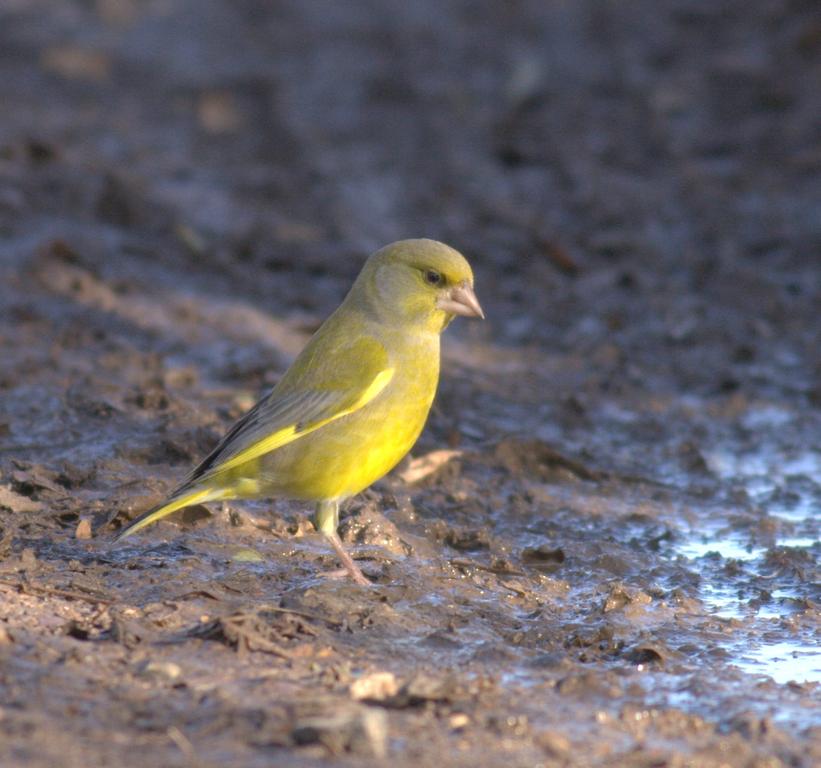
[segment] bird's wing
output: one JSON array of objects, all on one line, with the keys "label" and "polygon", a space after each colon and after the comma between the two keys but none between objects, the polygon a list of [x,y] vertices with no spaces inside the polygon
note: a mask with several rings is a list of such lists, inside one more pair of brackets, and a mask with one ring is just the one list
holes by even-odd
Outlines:
[{"label": "bird's wing", "polygon": [[273,451],[363,407],[383,391],[393,377],[395,369],[388,365],[388,355],[382,344],[371,337],[365,336],[352,343],[336,349],[316,349],[306,348],[278,386],[238,421],[215,448],[192,473],[184,485],[198,484],[217,474]]}]

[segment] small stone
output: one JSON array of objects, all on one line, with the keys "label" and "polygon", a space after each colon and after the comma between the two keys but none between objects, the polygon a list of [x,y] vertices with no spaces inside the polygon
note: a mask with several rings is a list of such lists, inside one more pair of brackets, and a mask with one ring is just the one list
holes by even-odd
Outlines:
[{"label": "small stone", "polygon": [[0,508],[9,510],[13,512],[36,512],[42,509],[42,503],[20,494],[15,491],[9,486],[0,486]]},{"label": "small stone", "polygon": [[265,559],[258,551],[248,548],[243,548],[234,553],[232,560],[236,562],[261,562]]},{"label": "small stone", "polygon": [[353,699],[358,700],[383,701],[396,695],[399,689],[399,684],[393,674],[389,672],[376,672],[355,680],[350,687],[350,692]]},{"label": "small stone", "polygon": [[75,533],[75,537],[80,540],[87,540],[92,538],[92,532],[90,520],[87,518],[82,518],[78,524]]},{"label": "small stone", "polygon": [[639,589],[628,587],[620,583],[616,583],[611,588],[606,598],[602,608],[603,612],[607,613],[624,609],[626,606],[633,605],[640,608],[649,605],[652,601],[651,596]]},{"label": "small stone", "polygon": [[466,727],[470,723],[470,719],[468,715],[464,713],[454,713],[449,717],[448,722],[449,727],[453,730],[460,730]]},{"label": "small stone", "polygon": [[456,682],[451,676],[440,677],[420,673],[405,683],[398,693],[397,698],[404,700],[410,705],[420,704],[429,701],[449,701],[456,698]]},{"label": "small stone", "polygon": [[333,713],[305,717],[299,720],[293,728],[291,735],[295,743],[299,745],[321,744],[332,754],[340,754],[345,752],[382,758],[387,754],[388,734],[388,721],[384,710],[358,706],[339,708]]},{"label": "small stone", "polygon": [[171,662],[157,661],[149,661],[144,664],[140,670],[141,676],[164,679],[172,681],[177,680],[182,673],[181,667],[175,663]]},{"label": "small stone", "polygon": [[538,734],[535,739],[538,744],[544,751],[548,755],[555,758],[562,758],[570,753],[572,746],[567,738],[561,734],[555,731],[545,731]]}]

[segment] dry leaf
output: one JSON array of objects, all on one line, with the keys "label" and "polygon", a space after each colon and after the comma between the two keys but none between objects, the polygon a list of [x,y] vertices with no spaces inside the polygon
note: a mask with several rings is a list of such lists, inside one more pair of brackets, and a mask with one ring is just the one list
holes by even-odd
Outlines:
[{"label": "dry leaf", "polygon": [[412,460],[406,469],[399,474],[400,478],[405,482],[411,484],[427,477],[449,462],[452,459],[463,454],[461,450],[453,450],[443,449],[431,452],[425,455]]},{"label": "dry leaf", "polygon": [[5,508],[15,512],[35,512],[42,510],[42,503],[17,493],[8,486],[0,486],[0,508]]}]

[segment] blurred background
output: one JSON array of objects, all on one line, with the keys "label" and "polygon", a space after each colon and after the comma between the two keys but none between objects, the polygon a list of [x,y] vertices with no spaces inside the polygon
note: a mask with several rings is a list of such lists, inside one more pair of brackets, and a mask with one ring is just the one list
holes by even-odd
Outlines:
[{"label": "blurred background", "polygon": [[[817,639],[818,510],[821,503],[821,18],[814,0],[511,0],[507,2],[212,0],[2,0],[0,14],[0,552],[14,585],[36,573],[54,589],[79,590],[76,572],[119,590],[116,600],[143,611],[198,546],[247,534],[218,521],[196,529],[181,549],[132,560],[95,560],[84,540],[155,501],[271,385],[347,290],[369,252],[398,238],[427,236],[452,244],[471,260],[487,322],[455,322],[445,338],[442,389],[415,456],[431,454],[440,472],[397,475],[367,498],[408,532],[433,560],[416,594],[411,564],[383,579],[410,589],[393,620],[407,621],[409,665],[469,663],[479,676],[516,668],[496,692],[504,705],[470,697],[466,764],[510,764],[499,739],[525,764],[665,764],[677,752],[750,765],[811,764],[811,687],[821,676]],[[0,617],[36,662],[78,650],[76,633],[111,639],[111,621],[78,613],[70,633],[12,600]],[[45,687],[19,703],[56,745],[53,755],[14,730],[28,765],[73,753],[78,743],[51,730],[71,711]],[[303,589],[315,553],[297,548],[253,576],[271,591]],[[237,757],[242,728],[176,720],[156,679],[148,699],[180,728]],[[453,589],[453,568],[501,613],[475,614],[476,593],[448,606],[420,607],[428,593]],[[416,763],[462,747],[440,704]],[[111,710],[82,732],[100,756],[108,754],[107,731],[124,725]],[[424,645],[458,613],[473,640]],[[229,662],[241,702],[272,694],[254,686]],[[92,697],[92,680],[64,674],[57,687]],[[366,652],[394,637],[374,619]],[[412,725],[390,714],[391,732],[413,741]],[[519,598],[499,580],[518,572]],[[274,519],[290,520],[300,512],[280,504]],[[559,711],[573,728],[550,730]],[[16,690],[33,685],[21,666]],[[216,579],[208,559],[200,579]]]},{"label": "blurred background", "polygon": [[[223,269],[229,284],[256,285],[279,301],[281,292],[336,279],[344,287],[365,254],[388,241],[423,234],[452,242],[470,255],[489,281],[504,274],[501,301],[515,285],[535,322],[496,314],[496,326],[513,340],[538,337],[550,327],[572,325],[573,278],[601,270],[618,271],[622,294],[657,281],[719,294],[728,271],[751,281],[816,266],[819,246],[819,26],[813,2],[439,2],[220,2],[216,0],[6,0],[0,13],[3,184],[0,213],[6,238],[29,230],[31,217],[81,229],[93,221],[121,246],[106,248],[111,261],[130,239],[142,239],[147,260],[181,263],[187,250]],[[795,272],[781,299],[797,301],[817,287],[817,276]],[[751,296],[745,309],[751,318],[766,309]],[[653,306],[662,324],[673,308]]]},{"label": "blurred background", "polygon": [[191,0],[7,0],[0,11],[0,152],[0,221],[8,258],[21,258],[54,236],[109,273],[146,277],[156,297],[171,273],[158,284],[145,273],[163,264],[177,276],[209,275],[219,280],[214,290],[276,314],[302,310],[322,317],[337,303],[367,253],[392,240],[419,235],[441,239],[464,251],[476,266],[482,298],[492,309],[489,327],[469,330],[501,342],[578,350],[607,343],[652,369],[671,366],[697,342],[699,358],[718,343],[710,365],[684,363],[687,386],[706,391],[735,386],[750,366],[726,369],[731,360],[785,365],[799,357],[806,363],[788,375],[818,397],[818,324],[798,321],[817,304],[821,263],[821,122],[819,118],[821,30],[813,2],[666,2],[354,3]]}]

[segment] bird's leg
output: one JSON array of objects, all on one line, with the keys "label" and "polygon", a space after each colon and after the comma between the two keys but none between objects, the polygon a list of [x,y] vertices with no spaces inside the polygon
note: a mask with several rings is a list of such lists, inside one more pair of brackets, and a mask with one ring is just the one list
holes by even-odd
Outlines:
[{"label": "bird's leg", "polygon": [[343,565],[349,573],[355,583],[365,586],[371,585],[369,581],[364,575],[351,556],[345,549],[337,533],[337,529],[339,514],[339,503],[335,499],[318,502],[315,515],[315,523],[317,528],[326,536]]},{"label": "bird's leg", "polygon": [[364,586],[370,586],[371,582],[365,577],[361,570],[350,555],[345,549],[337,533],[326,534],[337,555],[355,583]]}]

